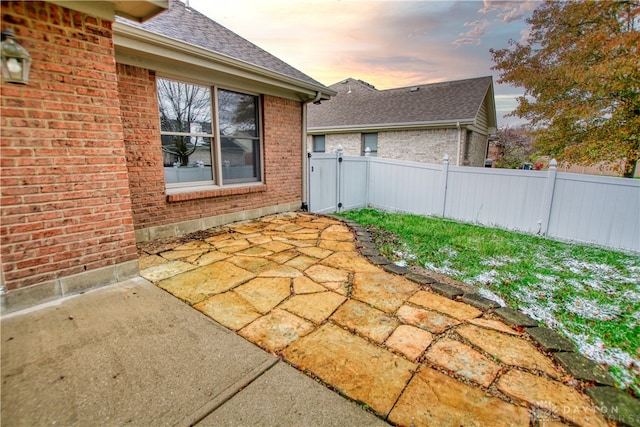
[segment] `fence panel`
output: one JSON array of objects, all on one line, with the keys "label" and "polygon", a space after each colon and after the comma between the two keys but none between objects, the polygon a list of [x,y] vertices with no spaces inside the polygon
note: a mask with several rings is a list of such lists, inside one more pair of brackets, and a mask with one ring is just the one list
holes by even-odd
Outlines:
[{"label": "fence panel", "polygon": [[401,212],[407,212],[425,215],[438,215],[442,213],[440,200],[441,196],[441,187],[442,165],[437,165],[375,158],[371,158],[370,162],[369,183],[369,205],[383,210]]},{"label": "fence panel", "polygon": [[338,166],[341,170],[340,175],[340,182],[338,198],[339,211],[361,208],[367,206],[368,174],[368,161],[369,157],[353,156],[344,156],[342,163]]},{"label": "fence panel", "polygon": [[547,176],[546,172],[463,167],[450,167],[449,169],[444,216],[456,220],[533,233],[540,232],[542,203]]},{"label": "fence panel", "polygon": [[640,180],[635,179],[606,177],[565,173],[558,173],[557,176],[550,217],[548,235],[557,238],[597,244],[615,248],[629,249],[640,253]]}]

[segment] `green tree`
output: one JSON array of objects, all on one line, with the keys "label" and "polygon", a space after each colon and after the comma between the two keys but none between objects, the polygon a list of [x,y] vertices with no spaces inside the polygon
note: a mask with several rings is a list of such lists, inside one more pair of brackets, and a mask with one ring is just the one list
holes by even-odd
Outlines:
[{"label": "green tree", "polygon": [[519,98],[517,108],[511,115],[528,119],[533,129],[536,146],[542,153],[569,163],[591,165],[601,162],[619,163],[621,159],[625,160],[623,174],[628,177],[633,176],[635,165],[640,155],[640,63],[638,49],[640,45],[640,3],[636,1],[544,1],[527,20],[530,30],[525,42],[510,41],[510,48],[490,51],[494,62],[494,69],[500,72],[499,82],[524,87],[525,95]]}]

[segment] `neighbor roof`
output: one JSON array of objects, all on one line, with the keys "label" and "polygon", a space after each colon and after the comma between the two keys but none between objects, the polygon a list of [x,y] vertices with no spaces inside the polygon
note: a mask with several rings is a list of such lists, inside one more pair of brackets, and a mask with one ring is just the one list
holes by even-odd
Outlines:
[{"label": "neighbor roof", "polygon": [[139,23],[117,18],[118,22],[136,27],[200,47],[216,53],[230,57],[315,86],[326,87],[312,78],[281,60],[240,36],[178,0],[169,0],[169,9],[144,23]]},{"label": "neighbor roof", "polygon": [[488,93],[493,97],[493,84],[491,76],[470,79],[383,90],[379,90],[364,81],[349,78],[328,87],[338,92],[330,101],[326,101],[319,105],[310,105],[308,111],[308,129],[372,127],[370,126],[391,127],[398,125],[440,123],[473,122]]}]

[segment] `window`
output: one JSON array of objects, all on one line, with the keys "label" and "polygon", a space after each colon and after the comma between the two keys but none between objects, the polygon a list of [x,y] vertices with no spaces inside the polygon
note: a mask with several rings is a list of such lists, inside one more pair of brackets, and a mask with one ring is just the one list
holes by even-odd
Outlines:
[{"label": "window", "polygon": [[313,135],[313,152],[325,153],[325,135]]},{"label": "window", "polygon": [[362,155],[365,155],[367,147],[370,149],[370,156],[375,157],[377,156],[378,148],[378,133],[366,133],[362,135]]},{"label": "window", "polygon": [[251,95],[220,89],[218,89],[218,99],[219,121],[223,184],[243,182],[260,181],[260,161],[261,157],[258,112],[258,97]]},{"label": "window", "polygon": [[[175,188],[214,184],[221,185],[261,181],[261,142],[259,120],[259,100],[258,96],[159,78],[157,82],[163,156],[167,188]],[[218,113],[217,117],[212,113],[217,109]]]}]

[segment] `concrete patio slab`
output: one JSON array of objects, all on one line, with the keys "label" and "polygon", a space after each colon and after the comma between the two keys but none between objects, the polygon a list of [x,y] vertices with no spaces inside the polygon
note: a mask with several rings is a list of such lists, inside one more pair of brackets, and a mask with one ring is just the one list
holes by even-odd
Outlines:
[{"label": "concrete patio slab", "polygon": [[66,425],[149,425],[164,426],[175,425],[209,410],[209,404],[219,396],[232,395],[276,363],[277,359],[213,322],[207,317],[143,279],[134,280],[102,288],[40,308],[3,317],[1,326],[2,330],[2,424],[7,426]]}]

